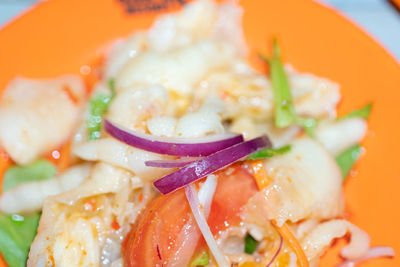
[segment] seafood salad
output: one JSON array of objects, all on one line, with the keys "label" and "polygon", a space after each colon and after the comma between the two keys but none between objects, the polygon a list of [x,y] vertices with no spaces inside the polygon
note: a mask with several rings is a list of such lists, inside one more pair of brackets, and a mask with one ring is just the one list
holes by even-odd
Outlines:
[{"label": "seafood salad", "polygon": [[365,136],[372,103],[368,104],[338,118],[336,110],[341,98],[339,85],[325,78],[297,71],[294,66],[282,63],[279,40],[273,40],[270,55],[260,55],[260,60],[269,67],[267,74],[256,70],[247,60],[249,52],[241,26],[242,9],[234,2],[216,3],[210,0],[198,0],[186,5],[182,10],[160,16],[149,29],[135,32],[128,38],[115,41],[105,53],[105,60],[96,70],[99,75],[93,85],[88,86],[80,75],[65,75],[41,80],[18,77],[9,82],[0,99],[0,170],[2,178],[0,200],[0,252],[10,267],[19,266],[100,266],[104,267],[189,266],[251,267],[266,266],[318,266],[321,258],[336,239],[347,237],[345,245],[340,251],[343,267],[380,257],[394,257],[393,249],[385,246],[371,247],[368,234],[345,218],[343,183],[363,151],[360,143]]}]

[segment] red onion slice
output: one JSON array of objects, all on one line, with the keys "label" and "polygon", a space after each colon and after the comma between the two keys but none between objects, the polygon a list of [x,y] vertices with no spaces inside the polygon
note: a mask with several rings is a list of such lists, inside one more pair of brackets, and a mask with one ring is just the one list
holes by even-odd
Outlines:
[{"label": "red onion slice", "polygon": [[196,161],[172,173],[165,176],[154,182],[154,186],[163,194],[166,194],[176,190],[188,184],[206,176],[218,170],[228,166],[237,161],[263,148],[270,147],[271,143],[266,135],[234,145],[225,149],[219,151],[209,156]]},{"label": "red onion slice", "polygon": [[180,168],[185,166],[197,160],[197,158],[179,158],[181,159],[171,160],[155,160],[147,161],[146,160],[145,165],[149,167],[166,168]]},{"label": "red onion slice", "polygon": [[200,210],[200,206],[198,196],[193,184],[185,186],[185,192],[191,209],[200,230],[207,244],[217,263],[221,267],[230,267],[225,257],[218,247],[218,246],[213,236],[205,218],[204,213]]},{"label": "red onion slice", "polygon": [[272,258],[266,266],[267,267],[271,266],[271,265],[275,260],[279,254],[282,248],[283,242],[283,238],[280,234],[280,241],[279,246],[277,250]]},{"label": "red onion slice", "polygon": [[393,248],[385,246],[376,246],[378,247],[373,247],[369,249],[367,253],[362,257],[357,259],[351,260],[347,260],[336,266],[338,267],[353,267],[357,265],[357,264],[371,259],[385,257],[394,257],[395,255]]},{"label": "red onion slice", "polygon": [[193,139],[185,138],[175,138],[159,137],[143,133],[135,132],[113,123],[106,119],[104,122],[104,128],[109,134],[118,140],[131,146],[148,151],[161,154],[176,156],[189,156],[193,157],[206,156],[241,142],[243,142],[243,136],[239,134],[228,133],[223,135],[216,135]]}]

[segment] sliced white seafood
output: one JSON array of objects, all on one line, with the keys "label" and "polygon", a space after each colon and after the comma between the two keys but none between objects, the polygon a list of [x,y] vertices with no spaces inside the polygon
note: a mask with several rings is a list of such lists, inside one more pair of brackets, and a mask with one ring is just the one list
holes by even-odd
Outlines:
[{"label": "sliced white seafood", "polygon": [[274,122],[271,120],[257,121],[247,116],[239,116],[234,120],[230,126],[230,130],[237,133],[242,133],[246,139],[256,138],[257,137],[264,134],[267,134],[271,141],[274,148],[279,148],[288,144],[292,142],[295,138],[301,131],[301,127],[294,125],[284,128],[278,128],[274,126]]},{"label": "sliced white seafood", "polygon": [[287,71],[292,94],[295,102],[296,112],[301,115],[313,117],[336,117],[336,107],[341,98],[339,85],[330,81],[325,78],[321,78],[309,73],[300,73],[294,70],[292,66],[286,65],[286,71]]},{"label": "sliced white seafood", "polygon": [[351,238],[350,243],[341,250],[341,256],[347,259],[356,259],[365,255],[368,251],[370,243],[370,238],[367,233],[345,220],[331,220],[320,224],[319,224],[306,235],[301,242],[304,251],[309,260],[319,259],[326,250],[330,246],[334,239],[344,237],[347,233],[351,233]]},{"label": "sliced white seafood", "polygon": [[175,109],[173,104],[169,102],[170,98],[168,91],[163,86],[155,85],[148,86],[140,85],[129,87],[121,91],[119,91],[109,106],[106,117],[113,122],[117,123],[129,129],[145,131],[146,129],[146,120],[150,118],[158,116],[173,115],[175,114]]},{"label": "sliced white seafood", "polygon": [[343,206],[342,179],[340,171],[336,163],[329,153],[317,142],[311,139],[305,137],[295,140],[292,144],[292,148],[290,152],[264,160],[265,169],[270,180],[269,186],[268,186],[258,193],[250,200],[247,206],[247,211],[250,216],[263,217],[269,220],[276,220],[280,226],[287,221],[293,222],[297,222],[303,219],[327,219],[341,215],[343,211]]},{"label": "sliced white seafood", "polygon": [[175,130],[177,122],[177,119],[169,116],[157,116],[152,118],[147,121],[147,127],[150,133],[153,135],[157,136],[172,137],[175,135]]},{"label": "sliced white seafood", "polygon": [[225,130],[222,124],[222,117],[211,108],[209,107],[202,107],[201,109],[195,112],[186,114],[178,120],[176,128],[176,136],[181,137],[202,137],[207,135],[220,134],[224,133]]},{"label": "sliced white seafood", "polygon": [[158,18],[148,32],[137,32],[125,41],[120,40],[115,43],[109,53],[106,63],[106,77],[116,77],[129,60],[148,50],[163,52],[192,44],[203,39],[211,39],[221,42],[230,43],[236,50],[239,54],[243,54],[247,51],[244,39],[242,28],[242,10],[237,4],[230,2],[218,5],[212,1],[206,0],[192,2],[186,5],[181,12],[164,15]]},{"label": "sliced white seafood", "polygon": [[104,138],[87,142],[76,145],[73,149],[73,153],[77,156],[88,161],[102,161],[131,171],[142,178],[154,180],[169,171],[167,170],[158,168],[154,168],[145,166],[145,161],[166,159],[164,156],[139,149],[127,145],[112,138]]},{"label": "sliced white seafood", "polygon": [[[119,248],[123,237],[129,229],[129,224],[125,221],[120,221],[122,227],[120,231],[113,229],[111,225],[114,219],[121,217],[127,219],[133,210],[132,202],[118,203],[117,200],[121,200],[121,192],[124,196],[126,189],[129,194],[143,184],[133,183],[133,176],[129,171],[104,163],[98,163],[93,167],[89,178],[78,187],[58,195],[47,198],[44,204],[37,235],[31,247],[27,266],[99,266],[102,254],[102,249],[111,241]],[[110,239],[114,235],[116,239],[114,242]]]},{"label": "sliced white seafood", "polygon": [[[236,118],[240,116],[246,116],[254,119],[263,120],[269,120],[273,118],[274,114],[274,101],[272,85],[263,72],[259,73],[248,67],[247,63],[242,59],[235,58],[227,68],[220,68],[216,71],[210,73],[198,87],[194,91],[195,101],[199,102],[210,95],[215,95],[221,98],[226,105],[226,109],[223,115],[226,119]],[[311,74],[295,72],[292,68],[287,68],[287,72],[290,83],[293,100],[297,113],[302,116],[321,118],[332,118],[336,116],[336,107],[340,99],[340,94],[338,85],[324,78],[320,78]]]},{"label": "sliced white seafood", "polygon": [[348,148],[359,143],[364,137],[366,133],[367,129],[367,123],[363,118],[351,118],[334,121],[327,121],[321,122],[318,126],[315,131],[315,135],[317,139],[321,142],[332,155],[336,156]]},{"label": "sliced white seafood", "polygon": [[85,99],[85,90],[82,80],[77,76],[69,75],[65,75],[53,79],[41,80],[34,80],[20,77],[13,80],[9,83],[2,96],[0,103],[0,146],[5,149],[14,161],[19,164],[27,164],[31,162],[39,156],[59,146],[70,137],[76,125],[81,109],[81,105]]},{"label": "sliced white seafood", "polygon": [[37,212],[41,210],[44,201],[47,197],[59,194],[79,186],[88,176],[91,168],[91,164],[82,164],[70,168],[65,172],[57,177],[48,180],[24,183],[16,186],[5,192],[0,195],[0,211],[8,214]]},{"label": "sliced white seafood", "polygon": [[232,47],[220,43],[204,40],[190,46],[179,48],[167,53],[152,51],[145,52],[131,59],[120,72],[116,80],[117,88],[126,88],[137,84],[156,85],[158,84],[174,92],[182,95],[186,95],[190,94],[192,90],[201,80],[205,75],[211,71],[228,64],[229,60],[233,59],[234,53]]}]

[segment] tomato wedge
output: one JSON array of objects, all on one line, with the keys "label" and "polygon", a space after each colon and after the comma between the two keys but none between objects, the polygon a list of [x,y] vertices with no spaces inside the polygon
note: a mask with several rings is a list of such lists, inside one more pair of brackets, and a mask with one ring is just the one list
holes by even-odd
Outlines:
[{"label": "tomato wedge", "polygon": [[[161,195],[154,199],[146,209],[136,225],[127,236],[124,241],[122,251],[125,263],[127,267],[139,266],[143,267],[164,266],[187,266],[189,263],[196,248],[204,245],[204,241],[192,214],[183,189],[181,189],[167,195]],[[213,234],[215,236],[228,227],[240,223],[240,214],[244,205],[247,203],[248,199],[258,191],[257,186],[251,174],[242,166],[236,165],[218,173],[218,183],[211,207],[208,223]]]}]

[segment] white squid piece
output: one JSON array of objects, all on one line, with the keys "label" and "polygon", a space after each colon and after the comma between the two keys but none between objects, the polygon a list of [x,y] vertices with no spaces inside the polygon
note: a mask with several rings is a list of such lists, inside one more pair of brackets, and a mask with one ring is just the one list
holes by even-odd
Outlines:
[{"label": "white squid piece", "polygon": [[111,103],[106,116],[108,119],[129,129],[145,131],[146,125],[145,121],[150,118],[157,116],[174,115],[175,111],[174,105],[170,101],[170,97],[168,92],[164,87],[155,85],[151,86],[136,85],[120,91],[118,93]]},{"label": "white squid piece", "polygon": [[331,221],[324,222],[318,225],[313,229],[302,239],[301,244],[305,253],[309,260],[317,260],[329,247],[334,239],[343,237],[347,232],[351,233],[351,238],[350,243],[341,250],[341,256],[347,259],[356,259],[365,255],[368,251],[370,244],[370,239],[367,233],[345,220],[329,220]]},{"label": "white squid piece", "polygon": [[327,79],[318,77],[312,74],[304,73],[300,73],[294,70],[292,66],[288,65],[285,68],[288,75],[290,85],[295,104],[296,112],[304,116],[317,117],[327,117],[332,118],[336,117],[336,107],[341,98],[339,85],[330,81]]},{"label": "white squid piece", "polygon": [[190,46],[179,48],[167,53],[151,51],[145,52],[131,59],[120,72],[116,80],[117,89],[130,87],[138,84],[155,85],[161,85],[169,90],[181,95],[186,95],[190,94],[192,90],[203,78],[208,73],[227,64],[235,56],[232,47],[219,43],[204,40]]},{"label": "white squid piece", "polygon": [[166,116],[157,116],[152,118],[147,121],[147,127],[150,133],[151,134],[157,136],[171,137],[175,136],[176,125],[177,123],[177,119],[172,117]]},{"label": "white squid piece", "polygon": [[102,161],[131,171],[142,178],[154,180],[168,172],[168,170],[149,167],[145,166],[145,161],[154,160],[161,160],[166,158],[161,155],[149,152],[129,146],[112,138],[103,138],[76,145],[73,149],[73,153],[77,156],[88,161]]},{"label": "white squid piece", "polygon": [[91,164],[83,164],[71,168],[59,176],[54,178],[42,181],[24,183],[4,192],[0,196],[0,211],[8,214],[19,213],[27,213],[39,211],[41,210],[44,200],[50,196],[56,195],[74,188],[78,186],[89,176],[89,172],[91,168]]},{"label": "white squid piece", "polygon": [[364,119],[360,118],[349,118],[336,121],[329,121],[323,122],[319,124],[315,131],[315,136],[326,148],[333,156],[336,156],[348,148],[359,143],[364,137],[366,133],[367,129],[367,123]]},{"label": "white squid piece", "polygon": [[217,99],[214,100],[209,99],[208,104],[206,100],[200,109],[195,112],[188,113],[183,116],[177,121],[176,130],[175,136],[180,137],[200,137],[208,135],[217,134],[221,134],[225,132],[221,117],[219,114],[222,110],[223,104]]},{"label": "white squid piece", "polygon": [[305,219],[327,219],[341,215],[344,208],[344,203],[342,189],[342,179],[340,171],[336,163],[329,153],[319,144],[313,140],[308,138],[301,138],[293,142],[291,151],[285,154],[268,159],[263,162],[268,176],[271,180],[268,186],[251,198],[247,206],[247,213],[251,216],[263,217],[269,220],[275,219],[280,226],[287,221],[296,222]]},{"label": "white squid piece", "polygon": [[14,161],[19,164],[27,164],[33,161],[37,157],[60,145],[68,139],[72,133],[77,122],[85,94],[85,90],[82,80],[77,76],[65,75],[57,78],[44,80],[33,80],[19,77],[10,82],[4,92],[0,104],[0,146],[4,148]]},{"label": "white squid piece", "polygon": [[295,139],[296,136],[300,133],[301,129],[299,126],[294,125],[284,128],[279,128],[275,127],[273,121],[267,121],[257,122],[247,116],[240,116],[231,123],[230,129],[231,131],[243,134],[246,139],[256,138],[257,137],[264,134],[267,134],[272,143],[274,148],[279,148],[288,144]]},{"label": "white squid piece", "polygon": [[117,41],[110,52],[106,64],[106,77],[115,77],[129,60],[148,50],[163,52],[192,44],[200,40],[209,38],[214,40],[232,44],[239,54],[243,54],[247,51],[241,25],[242,11],[238,5],[230,2],[220,5],[208,0],[196,1],[185,6],[182,11],[174,14],[166,14],[157,19],[146,35],[143,31],[136,33],[125,42]]},{"label": "white squid piece", "polygon": [[[76,188],[71,190],[49,198],[45,202],[36,238],[32,244],[27,265],[36,267],[43,266],[100,266],[100,262],[102,249],[105,246],[112,231],[111,224],[113,219],[122,215],[121,213],[130,213],[129,210],[123,209],[119,206],[130,206],[125,203],[118,203],[114,200],[120,192],[125,191],[127,187],[130,192],[141,185],[131,183],[132,175],[130,172],[124,170],[105,163],[99,163],[93,166],[89,179]],[[97,207],[90,206],[79,200],[84,200],[88,198],[94,198]],[[127,232],[114,232],[120,235],[120,243],[123,235]],[[123,225],[127,222],[119,222]],[[130,229],[125,227],[125,231]]]},{"label": "white squid piece", "polygon": [[[220,97],[224,100],[226,107],[224,114],[224,118],[229,119],[234,119],[241,116],[245,116],[259,121],[272,119],[274,115],[274,101],[272,85],[265,75],[249,68],[248,65],[241,60],[235,59],[228,68],[221,68],[207,76],[194,92],[195,97],[195,101],[201,102],[205,98],[210,95],[216,95]],[[288,72],[293,100],[297,113],[302,116],[309,116],[319,118],[331,118],[336,116],[336,106],[340,100],[339,86],[329,80],[305,73],[298,73],[291,69]]]}]

